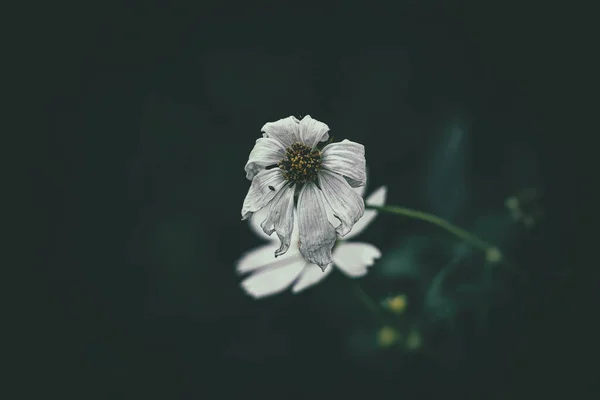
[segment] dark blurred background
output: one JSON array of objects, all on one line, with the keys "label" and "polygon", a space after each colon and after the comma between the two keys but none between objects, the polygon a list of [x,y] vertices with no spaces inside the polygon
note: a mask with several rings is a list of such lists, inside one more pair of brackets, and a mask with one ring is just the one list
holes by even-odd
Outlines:
[{"label": "dark blurred background", "polygon": [[[31,294],[21,305],[29,308],[24,396],[37,391],[66,398],[320,398],[369,396],[375,398],[529,398],[571,390],[572,354],[568,346],[573,318],[572,275],[566,248],[573,233],[572,153],[555,138],[555,97],[561,82],[560,38],[552,21],[561,14],[537,3],[404,1],[388,7],[359,8],[345,1],[318,4],[266,2],[164,4],[126,1],[117,5],[52,3],[31,11],[27,63],[28,104],[42,107],[35,119],[50,125],[53,133],[31,147],[42,205],[31,212],[37,226],[34,238],[48,239],[42,253],[45,269],[30,279]],[[241,255],[262,243],[240,219],[241,205],[249,186],[242,169],[264,122],[308,114],[328,124],[337,142],[345,138],[365,144],[369,174],[367,194],[382,185],[388,186],[388,203],[434,212],[498,245],[521,270],[518,274],[499,266],[490,272],[484,256],[432,225],[391,215],[380,215],[360,239],[376,245],[384,255],[358,283],[376,301],[401,293],[409,300],[403,319],[418,327],[423,349],[396,351],[377,340],[381,325],[349,288],[354,283],[336,271],[322,283],[298,296],[287,293],[256,301],[242,292],[234,266]],[[509,198],[517,198],[519,210],[505,206]],[[452,272],[441,281],[434,278],[451,266]]]}]

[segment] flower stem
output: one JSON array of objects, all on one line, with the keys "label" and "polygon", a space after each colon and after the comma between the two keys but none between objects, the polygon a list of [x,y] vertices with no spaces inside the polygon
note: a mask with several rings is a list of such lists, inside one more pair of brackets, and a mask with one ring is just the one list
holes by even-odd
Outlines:
[{"label": "flower stem", "polygon": [[435,215],[428,213],[403,207],[395,206],[377,206],[366,204],[366,209],[370,209],[422,220],[438,226],[448,231],[486,253],[486,257],[488,261],[497,262],[502,260],[504,265],[514,273],[518,274],[523,279],[527,279],[527,274],[516,265],[505,258],[498,248],[488,243],[477,236],[465,230],[460,228],[445,220]]},{"label": "flower stem", "polygon": [[366,208],[399,215],[422,220],[438,226],[446,230],[485,252],[496,248],[475,235],[466,231],[435,215],[420,211],[398,206],[375,206],[366,204]]}]

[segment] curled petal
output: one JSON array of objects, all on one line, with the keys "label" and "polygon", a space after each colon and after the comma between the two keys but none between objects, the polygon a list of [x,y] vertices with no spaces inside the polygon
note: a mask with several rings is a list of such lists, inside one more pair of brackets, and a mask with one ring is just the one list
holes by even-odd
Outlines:
[{"label": "curled petal", "polygon": [[280,142],[275,139],[269,138],[258,138],[256,143],[249,156],[249,159],[245,166],[246,176],[247,180],[252,180],[258,172],[268,166],[276,164],[285,157],[285,147]]},{"label": "curled petal", "polygon": [[319,175],[319,181],[321,189],[329,205],[333,211],[335,217],[341,221],[341,224],[336,228],[336,232],[342,237],[346,235],[351,230],[353,226],[363,215],[365,211],[365,207],[363,198],[354,192],[346,180],[340,175],[324,170]]},{"label": "curled petal", "polygon": [[268,241],[277,241],[276,237],[266,235],[261,227],[261,223],[266,219],[269,211],[267,207],[265,207],[260,210],[254,213],[248,221],[251,229],[257,236]]},{"label": "curled petal", "polygon": [[366,169],[365,150],[364,145],[344,139],[342,142],[329,144],[323,148],[322,155],[322,168],[344,176],[352,187],[358,187],[366,184]]},{"label": "curled petal", "polygon": [[243,204],[242,213],[242,220],[249,218],[255,212],[261,209],[271,201],[286,182],[279,168],[272,168],[274,169],[260,171],[253,179]]},{"label": "curled petal", "polygon": [[[345,237],[346,240],[354,237],[361,233],[373,220],[377,215],[377,210],[367,209],[364,213],[363,217],[355,223],[352,229]],[[385,203],[387,191],[386,186],[382,186],[373,192],[365,201],[366,205],[383,206]]]},{"label": "curled petal", "polygon": [[337,245],[333,255],[333,257],[335,264],[342,272],[351,277],[359,277],[364,276],[367,272],[367,267],[373,265],[375,260],[376,259],[381,257],[381,252],[373,245],[366,243],[353,243],[343,242]]},{"label": "curled petal", "polygon": [[264,233],[270,236],[275,231],[280,240],[281,244],[279,248],[275,253],[275,257],[285,254],[290,246],[291,239],[294,222],[294,200],[295,184],[287,184],[278,192],[271,202],[268,215],[261,225]]},{"label": "curled petal", "polygon": [[285,264],[258,271],[250,275],[249,277],[242,281],[241,285],[245,292],[255,298],[260,298],[279,293],[286,289],[296,280],[303,269],[306,262],[302,257],[288,258]]},{"label": "curled petal", "polygon": [[292,289],[292,293],[298,293],[318,283],[330,274],[333,268],[328,268],[323,271],[315,264],[307,263],[305,266],[298,279],[295,283]]},{"label": "curled petal", "polygon": [[328,133],[329,127],[325,124],[310,117],[310,115],[306,115],[300,122],[299,127],[299,139],[302,143],[311,148],[316,146],[319,142],[327,140],[329,137]]},{"label": "curled petal", "polygon": [[[269,256],[272,261],[274,258],[273,253],[277,250],[278,246],[274,243],[278,241],[277,237],[270,236],[265,233],[262,228],[261,225],[267,218],[269,211],[269,207],[265,207],[252,215],[252,216],[248,221],[251,229],[257,236],[272,243],[271,245],[272,249]],[[290,243],[291,242],[289,250],[285,255],[286,257],[290,252],[299,254],[299,234],[298,225],[296,222],[293,226]],[[279,260],[285,256],[281,255],[278,259]]]},{"label": "curled petal", "polygon": [[352,187],[352,190],[360,196],[363,197],[366,191],[367,186],[366,184],[361,186],[356,187]]},{"label": "curled petal", "polygon": [[271,138],[278,141],[286,148],[299,140],[299,120],[293,116],[292,116],[273,122],[266,123],[260,130],[264,132],[263,136],[267,138]]},{"label": "curled petal", "polygon": [[306,260],[317,265],[323,270],[332,262],[331,250],[336,240],[336,233],[334,228],[328,221],[321,192],[313,182],[309,182],[304,185],[299,195],[298,202],[298,219],[300,246],[300,252]]},{"label": "curled petal", "polygon": [[368,173],[368,169],[366,169],[366,173],[365,175],[366,179],[365,180],[365,184],[360,186],[354,187],[352,187],[353,191],[354,191],[362,197],[364,198],[364,196],[368,187],[369,183]]}]

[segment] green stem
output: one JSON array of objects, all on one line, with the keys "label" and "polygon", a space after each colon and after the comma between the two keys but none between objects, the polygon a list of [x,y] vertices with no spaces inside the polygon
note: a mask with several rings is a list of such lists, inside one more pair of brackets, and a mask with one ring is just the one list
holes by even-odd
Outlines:
[{"label": "green stem", "polygon": [[366,208],[399,215],[422,220],[438,226],[444,229],[484,251],[487,251],[495,248],[495,247],[476,236],[466,231],[435,215],[403,207],[393,206],[380,206],[366,205]]}]

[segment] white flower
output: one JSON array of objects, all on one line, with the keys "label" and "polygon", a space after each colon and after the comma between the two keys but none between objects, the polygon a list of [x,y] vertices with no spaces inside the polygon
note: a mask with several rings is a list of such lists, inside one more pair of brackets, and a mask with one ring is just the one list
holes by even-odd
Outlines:
[{"label": "white flower", "polygon": [[[251,185],[242,207],[242,221],[264,208],[268,209],[260,226],[267,235],[276,232],[281,244],[275,252],[276,257],[286,254],[291,244],[296,219],[299,238],[299,251],[305,259],[317,265],[324,271],[332,261],[332,249],[338,237],[343,237],[351,231],[353,226],[365,213],[364,200],[352,188],[364,186],[366,182],[366,166],[364,146],[348,140],[327,144],[321,150],[317,146],[329,138],[329,126],[306,115],[301,121],[293,116],[263,125],[263,137],[257,140],[245,168],[247,179],[252,180]],[[328,206],[341,223],[335,228],[327,218]]]},{"label": "white flower", "polygon": [[[271,242],[246,253],[237,262],[237,273],[250,275],[241,282],[242,289],[254,298],[260,298],[280,293],[293,284],[292,292],[297,293],[323,280],[333,270],[332,266],[323,272],[318,266],[305,260],[300,253],[298,243],[299,236],[297,227],[292,234],[291,245],[288,252],[275,260],[273,252],[278,246],[277,239],[265,234],[259,225],[265,211],[260,211],[249,221],[251,227],[257,235]],[[350,277],[357,278],[365,275],[369,266],[373,265],[375,259],[381,256],[380,250],[371,244],[358,242],[348,242],[344,240],[338,240],[333,250],[333,265],[338,267],[342,272]],[[366,210],[362,219],[359,220],[345,237],[347,239],[355,237],[367,227],[377,214],[376,210]],[[366,200],[366,204],[382,206],[385,202],[386,194],[386,187],[382,186],[371,194]],[[353,190],[362,197],[364,186]]]}]

